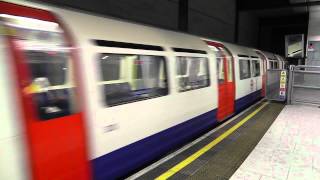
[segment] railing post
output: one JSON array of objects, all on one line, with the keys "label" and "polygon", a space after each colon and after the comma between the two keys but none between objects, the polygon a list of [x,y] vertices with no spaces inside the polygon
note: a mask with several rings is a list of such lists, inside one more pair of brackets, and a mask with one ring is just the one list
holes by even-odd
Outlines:
[{"label": "railing post", "polygon": [[287,99],[287,103],[288,105],[292,104],[292,87],[293,89],[292,85],[293,81],[293,77],[294,73],[293,74],[294,69],[294,65],[290,65],[288,76],[288,86]]}]

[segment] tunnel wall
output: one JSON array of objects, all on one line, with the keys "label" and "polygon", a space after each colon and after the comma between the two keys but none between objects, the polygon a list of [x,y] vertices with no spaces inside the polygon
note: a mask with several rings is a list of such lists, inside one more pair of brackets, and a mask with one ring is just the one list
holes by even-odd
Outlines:
[{"label": "tunnel wall", "polygon": [[258,45],[259,25],[259,19],[256,15],[251,12],[242,11],[240,12],[239,13],[238,30],[238,34],[237,43],[244,46],[255,47],[259,46]]},{"label": "tunnel wall", "polygon": [[[76,0],[69,1],[61,0],[42,0],[55,5],[74,8],[123,19],[135,22],[172,30],[178,30],[178,17],[179,11],[178,0],[109,0],[92,0],[88,1]],[[221,1],[207,0],[189,0],[189,20],[188,33],[230,42],[234,41],[235,32],[236,10],[236,0],[225,0]]]}]

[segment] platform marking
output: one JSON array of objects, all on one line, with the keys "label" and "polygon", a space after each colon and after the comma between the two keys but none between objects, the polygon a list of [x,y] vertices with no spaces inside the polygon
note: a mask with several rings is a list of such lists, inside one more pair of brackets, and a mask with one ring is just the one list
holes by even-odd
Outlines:
[{"label": "platform marking", "polygon": [[164,173],[157,177],[156,180],[163,180],[167,179],[172,176],[191,163],[220,142],[231,134],[254,116],[270,103],[266,102],[257,109],[251,113],[239,122],[236,125],[229,129],[217,138],[187,158]]}]

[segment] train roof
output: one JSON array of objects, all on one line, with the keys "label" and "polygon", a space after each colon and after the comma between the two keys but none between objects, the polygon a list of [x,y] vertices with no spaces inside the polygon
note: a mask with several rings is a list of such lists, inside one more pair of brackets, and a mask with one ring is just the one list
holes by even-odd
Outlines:
[{"label": "train roof", "polygon": [[276,58],[280,61],[285,61],[283,57],[277,54],[275,54]]},{"label": "train roof", "polygon": [[95,14],[84,12],[80,10],[73,11],[69,9],[43,4],[36,4],[31,2],[19,1],[20,2],[10,1],[14,3],[31,7],[44,9],[53,12],[59,16],[69,29],[71,29],[73,34],[76,34],[76,38],[80,38],[82,40],[104,40],[120,42],[143,44],[144,45],[160,46],[166,48],[170,48],[172,47],[192,49],[208,51],[209,49],[205,42],[201,40],[198,36],[188,34],[154,27],[121,20],[104,16],[100,16]]},{"label": "train roof", "polygon": [[240,57],[244,55],[246,56],[257,57],[258,57],[256,52],[255,52],[254,48],[247,47],[235,44],[229,43],[224,43],[226,42],[222,43],[232,52],[234,56],[238,56]]},{"label": "train roof", "polygon": [[[78,10],[75,11],[68,9],[40,3],[36,3],[24,1],[9,1],[8,2],[24,5],[36,8],[39,8],[54,12],[63,20],[76,36],[76,39],[81,41],[91,43],[98,40],[105,41],[111,41],[154,46],[158,46],[166,50],[173,48],[182,48],[206,51],[206,53],[209,49],[206,43],[200,37],[186,33],[163,29],[122,20],[111,17],[99,15]],[[256,50],[252,48],[225,42],[213,39],[209,39],[203,38],[210,41],[219,42],[223,44],[232,52],[233,56],[243,55],[257,57]],[[272,53],[262,51],[269,59],[279,59]]]},{"label": "train roof", "polygon": [[269,60],[278,60],[278,59],[275,55],[274,53],[269,52],[265,51],[261,51],[267,58]]}]

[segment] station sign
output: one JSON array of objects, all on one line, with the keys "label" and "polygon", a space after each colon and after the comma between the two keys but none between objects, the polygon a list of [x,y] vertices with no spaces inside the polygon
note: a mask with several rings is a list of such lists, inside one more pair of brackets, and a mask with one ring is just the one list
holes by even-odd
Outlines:
[{"label": "station sign", "polygon": [[279,98],[284,100],[286,97],[286,87],[287,75],[287,71],[283,70],[280,72],[280,83],[279,94]]}]

